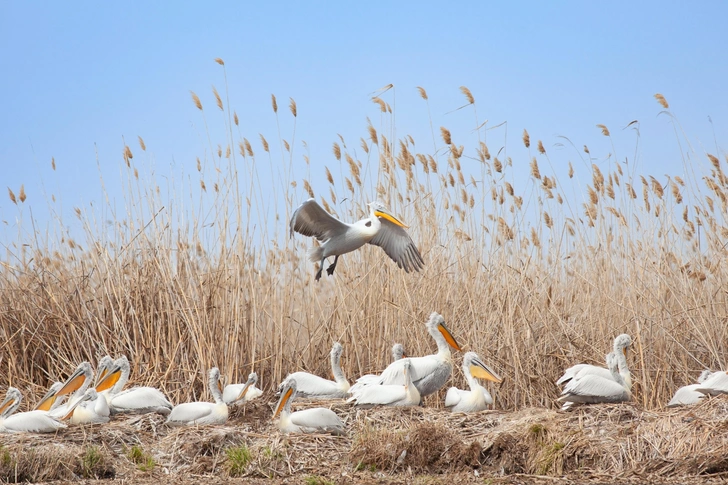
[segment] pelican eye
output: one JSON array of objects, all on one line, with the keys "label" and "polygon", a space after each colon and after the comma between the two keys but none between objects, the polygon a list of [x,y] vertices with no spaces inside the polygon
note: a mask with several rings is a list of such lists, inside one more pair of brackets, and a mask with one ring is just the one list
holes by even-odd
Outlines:
[{"label": "pelican eye", "polygon": [[366,227],[371,227],[372,224],[371,221],[367,221],[365,224]]}]

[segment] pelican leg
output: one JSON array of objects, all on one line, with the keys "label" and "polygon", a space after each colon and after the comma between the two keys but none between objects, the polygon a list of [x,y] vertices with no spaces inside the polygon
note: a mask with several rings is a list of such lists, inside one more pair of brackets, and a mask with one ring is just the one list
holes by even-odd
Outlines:
[{"label": "pelican leg", "polygon": [[315,281],[319,281],[322,275],[324,260],[322,260],[320,264],[320,265],[319,269],[315,275]]},{"label": "pelican leg", "polygon": [[337,254],[333,263],[327,269],[327,273],[329,276],[333,275],[338,259],[339,256]]}]

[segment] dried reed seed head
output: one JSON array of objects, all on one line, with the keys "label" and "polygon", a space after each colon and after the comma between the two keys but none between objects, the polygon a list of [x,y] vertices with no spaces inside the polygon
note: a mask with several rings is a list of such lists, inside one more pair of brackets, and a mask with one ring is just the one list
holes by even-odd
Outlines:
[{"label": "dried reed seed head", "polygon": [[467,87],[461,85],[460,90],[466,98],[469,104],[474,104],[474,98],[471,92]]},{"label": "dried reed seed head", "polygon": [[333,189],[334,188],[330,188],[330,194],[332,201],[333,204],[336,204],[337,200],[336,194],[335,193]]},{"label": "dried reed seed head", "polygon": [[534,227],[532,227],[531,230],[531,238],[532,244],[536,247],[540,247],[540,239]]},{"label": "dried reed seed head", "polygon": [[289,143],[285,140],[283,140],[284,147],[287,152],[290,152],[290,147]]},{"label": "dried reed seed head", "polygon": [[657,181],[654,177],[650,176],[653,193],[658,196],[658,198],[662,199],[664,193],[663,188],[659,181]]},{"label": "dried reed seed head", "polygon": [[681,204],[683,199],[678,186],[676,183],[672,182],[671,185],[671,191],[676,203]]},{"label": "dried reed seed head", "polygon": [[217,146],[217,152],[218,158],[222,158],[222,147],[219,143]]},{"label": "dried reed seed head", "polygon": [[464,177],[462,172],[460,171],[458,171],[458,182],[462,185],[464,185]]},{"label": "dried reed seed head", "polygon": [[328,182],[332,185],[334,185],[334,180],[332,175],[328,167],[325,167],[326,177]]},{"label": "dried reed seed head", "polygon": [[471,194],[468,202],[468,206],[471,208],[473,208],[475,204],[475,200],[473,194]]},{"label": "dried reed seed head", "polygon": [[56,171],[54,170],[56,170],[56,165],[54,157],[52,157],[52,164],[51,162],[52,170]]},{"label": "dried reed seed head", "polygon": [[444,127],[440,128],[442,138],[445,143],[445,144],[450,145],[452,144],[451,135],[450,131]]},{"label": "dried reed seed head", "polygon": [[237,113],[234,110],[233,116],[234,124],[237,126],[239,126],[239,121]]},{"label": "dried reed seed head", "polygon": [[387,112],[387,106],[385,102],[380,98],[376,96],[372,98],[372,102],[379,105],[380,111],[383,113]]},{"label": "dried reed seed head", "polygon": [[297,108],[295,100],[291,97],[290,99],[289,97],[289,108],[294,118],[297,117]]},{"label": "dried reed seed head", "polygon": [[429,163],[431,172],[436,173],[438,172],[438,166],[436,160],[430,155],[428,155]]},{"label": "dried reed seed head", "polygon": [[277,114],[278,108],[277,102],[276,98],[274,94],[271,94],[271,99],[273,112]]},{"label": "dried reed seed head", "polygon": [[541,177],[537,161],[535,157],[533,157],[530,165],[531,171],[531,175],[535,178],[539,180],[541,179]]},{"label": "dried reed seed head", "polygon": [[418,90],[420,95],[424,100],[428,100],[428,97],[426,92],[424,88],[419,86],[418,85],[417,90]]},{"label": "dried reed seed head", "polygon": [[138,140],[140,147],[143,151],[146,151],[146,146],[144,141],[141,136],[138,136]]},{"label": "dried reed seed head", "polygon": [[204,180],[201,179],[200,182],[201,189],[206,192],[206,185],[204,181]]},{"label": "dried reed seed head", "polygon": [[218,107],[222,112],[223,108],[223,104],[220,96],[214,85],[212,87],[212,91],[214,96],[216,100],[216,103]]},{"label": "dried reed seed head", "polygon": [[198,156],[196,159],[197,164],[197,168],[198,172],[201,172],[201,162]]},{"label": "dried reed seed head", "polygon": [[669,109],[669,105],[665,98],[662,94],[658,93],[654,95],[654,97],[660,104],[663,108],[668,109]]},{"label": "dried reed seed head", "polygon": [[252,149],[252,147],[250,143],[246,138],[243,139],[244,142],[247,154],[251,157],[254,157],[254,153]]},{"label": "dried reed seed head", "polygon": [[590,203],[594,205],[598,204],[599,200],[597,191],[592,188],[591,186],[587,186],[587,187]]},{"label": "dried reed seed head", "polygon": [[8,187],[9,199],[10,197],[11,202],[17,205],[17,200],[15,195],[13,191]]},{"label": "dried reed seed head", "polygon": [[481,149],[482,155],[485,160],[490,160],[491,156],[489,152],[489,150],[487,146],[484,142],[481,142]]},{"label": "dried reed seed head", "polygon": [[230,145],[226,145],[225,158],[229,159],[231,155],[231,149]]},{"label": "dried reed seed head", "polygon": [[561,195],[559,194],[557,194],[556,199],[559,204],[563,204],[563,199]]},{"label": "dried reed seed head", "polygon": [[596,127],[599,128],[604,136],[610,136],[610,133],[608,129],[605,125],[601,124],[597,124]]},{"label": "dried reed seed head", "polygon": [[448,172],[448,177],[450,186],[454,187],[455,183],[455,180],[451,172],[449,174]]},{"label": "dried reed seed head", "polygon": [[308,180],[304,179],[303,181],[303,185],[304,189],[307,193],[310,198],[314,198],[314,193],[310,184]]},{"label": "dried reed seed head", "polygon": [[544,222],[545,224],[548,228],[552,228],[553,224],[553,220],[549,214],[548,212],[544,211],[543,216]]},{"label": "dried reed seed head", "polygon": [[637,198],[636,193],[634,189],[631,184],[627,183],[626,186],[628,194],[631,199],[635,199]]},{"label": "dried reed seed head", "polygon": [[545,149],[541,140],[538,140],[537,148],[539,153],[542,154],[546,154]]},{"label": "dried reed seed head", "polygon": [[508,195],[513,196],[514,196],[514,189],[512,185],[508,182],[506,181],[504,184],[505,190]]},{"label": "dried reed seed head", "polygon": [[602,192],[604,183],[604,176],[599,168],[596,164],[592,164],[593,174],[593,182],[594,186],[597,191]]},{"label": "dried reed seed head", "polygon": [[530,146],[530,137],[526,129],[524,129],[523,132],[522,139],[524,144],[526,148],[529,148]]},{"label": "dried reed seed head", "polygon": [[203,109],[201,102],[199,98],[194,91],[190,91],[190,92],[193,102],[199,111]]},{"label": "dried reed seed head", "polygon": [[590,152],[587,145],[584,145],[583,147],[583,151],[588,154],[590,154]]},{"label": "dried reed seed head", "polygon": [[338,143],[335,142],[334,141],[332,151],[333,149],[333,153],[336,159],[340,161],[341,159],[341,149]]},{"label": "dried reed seed head", "polygon": [[615,198],[615,192],[612,184],[611,183],[606,186],[606,190],[607,196],[614,200]]},{"label": "dried reed seed head", "polygon": [[263,135],[261,134],[259,134],[263,148],[265,152],[269,153],[269,145],[267,141]]},{"label": "dried reed seed head", "polygon": [[568,172],[568,176],[569,178],[573,178],[574,174],[574,170],[571,162],[569,160],[568,165],[569,167]]},{"label": "dried reed seed head", "polygon": [[715,169],[716,169],[719,171],[721,170],[720,163],[719,159],[713,155],[711,154],[707,154],[707,155]]},{"label": "dried reed seed head", "polygon": [[499,159],[496,157],[495,156],[493,163],[494,170],[499,173],[501,173],[503,168],[503,166]]},{"label": "dried reed seed head", "polygon": [[369,124],[367,128],[371,141],[376,145],[378,145],[378,136],[375,128],[370,124]]},{"label": "dried reed seed head", "polygon": [[215,58],[214,61],[220,65],[224,66],[224,61],[220,58]]}]

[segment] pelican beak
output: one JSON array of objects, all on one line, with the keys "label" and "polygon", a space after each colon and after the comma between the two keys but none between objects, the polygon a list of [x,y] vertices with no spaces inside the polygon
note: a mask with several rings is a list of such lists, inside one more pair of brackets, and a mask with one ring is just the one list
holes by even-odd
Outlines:
[{"label": "pelican beak", "polygon": [[402,355],[401,359],[402,357],[402,359],[410,357],[406,354],[407,353],[403,351]]},{"label": "pelican beak", "polygon": [[293,389],[289,386],[281,397],[277,406],[274,414],[273,419],[277,418],[285,406],[285,405],[290,398],[293,393]]},{"label": "pelican beak", "polygon": [[217,380],[217,385],[218,389],[222,394],[223,390],[222,384],[220,379]]},{"label": "pelican beak", "polygon": [[62,388],[57,391],[56,396],[61,396],[69,394],[75,391],[81,387],[86,378],[82,369],[77,369],[68,379],[64,384]]},{"label": "pelican beak", "polygon": [[437,328],[442,334],[449,345],[456,350],[461,351],[461,348],[450,332],[445,326],[444,324],[440,323]]},{"label": "pelican beak", "polygon": [[49,411],[55,402],[58,396],[56,390],[50,389],[46,394],[36,406],[33,410]]},{"label": "pelican beak", "polygon": [[238,396],[233,402],[239,401],[240,400],[244,398],[247,391],[251,385],[252,384],[250,380],[248,380]]},{"label": "pelican beak", "polygon": [[0,405],[0,415],[6,411],[13,403],[14,403],[15,399],[9,396],[5,398],[5,399]]},{"label": "pelican beak", "polygon": [[103,376],[98,382],[95,387],[97,392],[102,392],[113,387],[119,380],[122,373],[121,366],[116,366],[113,371],[109,372],[107,368],[102,372]]},{"label": "pelican beak", "polygon": [[471,364],[469,369],[472,376],[478,378],[486,380],[497,383],[501,383],[503,379],[499,376],[496,373],[480,360],[473,360],[472,364]]},{"label": "pelican beak", "polygon": [[386,212],[384,212],[380,210],[376,210],[374,213],[376,216],[389,221],[401,227],[406,228],[408,227],[401,221],[392,215]]},{"label": "pelican beak", "polygon": [[104,367],[99,373],[96,378],[94,383],[94,387],[98,386],[100,382],[102,382],[104,378],[109,372],[108,368]]}]

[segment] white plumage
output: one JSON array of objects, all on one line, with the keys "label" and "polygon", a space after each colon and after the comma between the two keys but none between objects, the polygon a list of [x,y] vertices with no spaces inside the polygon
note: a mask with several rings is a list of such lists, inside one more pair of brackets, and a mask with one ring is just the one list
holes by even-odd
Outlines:
[{"label": "white plumage", "polygon": [[478,382],[477,377],[498,383],[502,382],[502,379],[484,363],[475,352],[469,352],[464,355],[462,369],[469,386],[470,390],[463,390],[453,387],[448,389],[445,399],[445,406],[454,412],[474,412],[484,410],[489,405],[493,403],[493,399],[487,389]]},{"label": "white plumage", "polygon": [[168,416],[173,406],[163,393],[157,388],[145,386],[137,386],[123,391],[130,375],[130,365],[127,357],[123,355],[113,362],[111,369],[106,372],[102,380],[96,384],[96,388],[107,401],[111,415],[123,413],[132,414],[156,413]]},{"label": "white plumage", "polygon": [[228,405],[233,404],[238,406],[243,405],[261,396],[264,392],[255,386],[258,380],[257,373],[254,372],[249,374],[248,379],[245,384],[232,384],[226,385],[223,391],[223,401]]},{"label": "white plumage", "polygon": [[567,384],[558,400],[562,402],[577,403],[610,403],[627,401],[631,399],[631,393],[625,381],[618,371],[618,366],[617,361],[619,357],[614,355],[614,353],[609,353],[607,359],[607,363],[612,375],[612,379],[608,379],[596,374],[587,374],[578,378],[571,379]]},{"label": "white plumage", "polygon": [[172,409],[167,419],[166,424],[172,426],[223,424],[228,420],[228,408],[222,397],[222,393],[219,381],[220,375],[219,369],[217,367],[210,369],[208,377],[208,385],[215,402],[194,402],[179,404]]},{"label": "white plumage", "polygon": [[412,379],[411,370],[412,364],[410,358],[406,358],[402,360],[403,384],[374,385],[366,386],[354,391],[347,402],[355,402],[356,406],[365,407],[369,407],[381,405],[388,406],[415,406],[419,404],[421,397],[417,387],[413,384]]},{"label": "white plumage", "polygon": [[279,429],[285,433],[310,433],[323,432],[335,434],[344,434],[346,428],[338,415],[329,409],[320,407],[291,412],[291,402],[295,399],[297,391],[297,384],[295,379],[290,379],[285,382],[285,386],[281,393],[281,396],[275,410],[273,417]]},{"label": "white plumage", "polygon": [[694,404],[700,401],[706,394],[697,390],[700,389],[708,390],[704,387],[704,383],[713,375],[713,372],[709,370],[704,370],[698,378],[697,383],[680,387],[675,393],[674,395],[667,405],[667,407],[674,407]]},{"label": "white plumage", "polygon": [[300,371],[289,374],[279,386],[279,394],[285,386],[287,381],[291,379],[295,380],[297,384],[297,396],[306,398],[317,399],[333,399],[345,397],[349,391],[350,385],[341,368],[340,361],[343,350],[343,346],[339,343],[335,342],[330,352],[330,359],[332,372],[335,380],[332,381],[307,372]]}]

